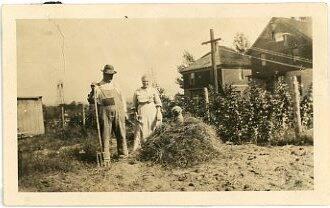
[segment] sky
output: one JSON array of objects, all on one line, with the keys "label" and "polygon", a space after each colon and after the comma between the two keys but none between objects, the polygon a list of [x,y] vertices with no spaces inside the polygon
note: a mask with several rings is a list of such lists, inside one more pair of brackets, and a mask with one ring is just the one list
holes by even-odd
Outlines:
[{"label": "sky", "polygon": [[141,86],[141,76],[152,71],[159,85],[164,88],[169,96],[176,94],[180,89],[175,81],[179,74],[176,67],[181,64],[184,51],[188,51],[197,59],[210,51],[210,45],[201,45],[201,43],[210,39],[210,29],[214,29],[215,37],[223,39],[217,44],[232,47],[234,35],[238,32],[244,33],[252,44],[265,27],[270,18],[232,18],[210,19],[205,18],[195,19],[109,19],[60,19],[18,20],[16,25],[17,45],[17,77],[18,87],[17,92],[18,96],[43,96],[43,103],[47,105],[58,105],[57,84],[61,79],[64,85],[64,97],[66,104],[73,101],[87,103],[86,97],[90,90],[90,83],[102,80],[101,70],[105,64],[112,64],[117,72],[114,79],[121,89],[127,100],[131,100],[135,90]]}]

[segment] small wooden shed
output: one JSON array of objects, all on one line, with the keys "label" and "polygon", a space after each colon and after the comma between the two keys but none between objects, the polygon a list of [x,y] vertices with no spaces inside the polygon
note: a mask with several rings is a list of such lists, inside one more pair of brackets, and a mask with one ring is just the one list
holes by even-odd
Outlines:
[{"label": "small wooden shed", "polygon": [[36,96],[34,97],[17,97],[17,110],[18,134],[21,135],[30,136],[44,134],[45,132],[44,121],[42,105],[42,96]]}]

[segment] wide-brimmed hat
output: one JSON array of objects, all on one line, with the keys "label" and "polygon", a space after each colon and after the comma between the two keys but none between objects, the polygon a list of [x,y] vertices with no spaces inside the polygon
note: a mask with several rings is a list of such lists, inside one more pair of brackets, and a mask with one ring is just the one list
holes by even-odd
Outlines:
[{"label": "wide-brimmed hat", "polygon": [[114,74],[118,73],[115,71],[113,66],[112,65],[108,65],[108,64],[104,66],[103,70],[100,70],[104,73],[109,74]]}]

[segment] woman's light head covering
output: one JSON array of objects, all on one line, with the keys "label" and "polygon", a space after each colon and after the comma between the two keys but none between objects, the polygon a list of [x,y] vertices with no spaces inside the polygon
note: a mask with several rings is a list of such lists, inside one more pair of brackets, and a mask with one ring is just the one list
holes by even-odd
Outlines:
[{"label": "woman's light head covering", "polygon": [[143,81],[150,81],[150,76],[146,74],[144,74],[141,79]]}]

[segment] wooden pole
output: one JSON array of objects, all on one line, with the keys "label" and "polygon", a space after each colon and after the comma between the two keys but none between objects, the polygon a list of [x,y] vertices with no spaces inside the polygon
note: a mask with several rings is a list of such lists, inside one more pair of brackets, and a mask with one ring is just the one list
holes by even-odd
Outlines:
[{"label": "wooden pole", "polygon": [[210,74],[212,78],[213,76],[213,81],[214,85],[215,93],[218,93],[219,86],[218,81],[218,73],[215,59],[217,48],[217,41],[221,40],[221,38],[214,39],[214,34],[213,29],[210,29],[210,40],[208,41],[202,42],[202,45],[210,43],[211,45],[211,54],[212,70],[210,70]]},{"label": "wooden pole", "polygon": [[64,110],[64,104],[61,104],[61,112],[62,126],[63,130],[65,127],[65,123]]},{"label": "wooden pole", "polygon": [[[100,152],[103,152],[102,144],[102,140],[101,136],[100,127],[99,118],[98,111],[97,98],[96,93],[95,93],[94,94],[94,102],[95,114],[97,129],[98,134],[98,138],[100,146]],[[94,92],[95,92],[97,91],[94,90]]]},{"label": "wooden pole", "polygon": [[213,72],[214,81],[215,93],[218,93],[218,76],[216,63],[215,59],[216,49],[216,42],[214,40],[214,33],[213,29],[210,29],[211,48],[211,53],[212,59],[211,57]]},{"label": "wooden pole", "polygon": [[295,126],[295,132],[297,137],[299,137],[302,131],[301,121],[300,108],[300,97],[299,86],[296,75],[292,77],[293,91],[293,103]]},{"label": "wooden pole", "polygon": [[84,127],[86,125],[85,112],[85,107],[83,103],[82,106],[82,123]]},{"label": "wooden pole", "polygon": [[210,116],[209,105],[209,101],[208,90],[205,86],[204,89],[204,93],[205,107],[206,111],[207,121],[210,122]]},{"label": "wooden pole", "polygon": [[222,91],[223,87],[223,83],[224,83],[222,71],[221,64],[221,56],[220,47],[217,45],[216,45],[218,53],[219,63],[218,63],[220,67],[219,70],[219,78],[220,82],[219,86],[220,84],[220,88]]},{"label": "wooden pole", "polygon": [[65,119],[64,112],[65,114],[64,105],[64,98],[63,83],[61,80],[60,83],[57,85],[58,89],[59,96],[61,109],[61,113],[62,127],[64,130],[65,126]]}]

